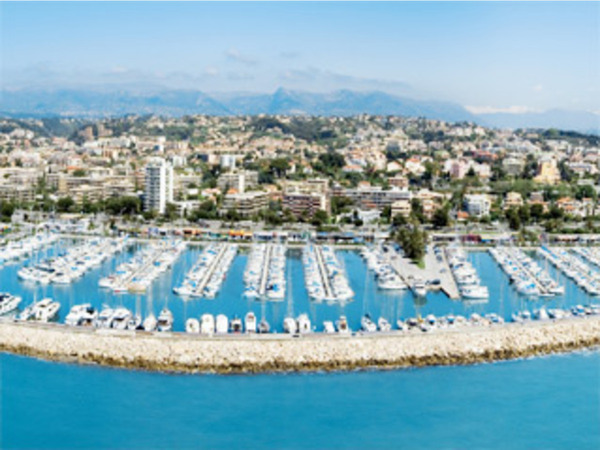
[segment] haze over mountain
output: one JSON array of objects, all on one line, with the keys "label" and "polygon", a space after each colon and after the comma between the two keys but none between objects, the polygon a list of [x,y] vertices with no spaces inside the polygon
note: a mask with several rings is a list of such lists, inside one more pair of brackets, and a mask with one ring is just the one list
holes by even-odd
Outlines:
[{"label": "haze over mountain", "polygon": [[129,90],[116,90],[102,91],[90,89],[69,89],[7,90],[0,92],[0,115],[24,117],[41,117],[54,116],[91,118],[132,114],[154,114],[172,116],[191,114],[224,115],[242,115],[269,114],[343,116],[362,114],[395,115],[430,118],[453,122],[470,121],[488,126],[507,128],[556,128],[584,132],[600,133],[600,116],[589,112],[557,110],[533,113],[471,113],[465,107],[452,102],[424,100],[398,96],[378,91],[369,92],[342,90],[326,93],[313,93],[280,88],[271,94],[244,93],[209,94],[196,90],[155,89],[140,93]]}]

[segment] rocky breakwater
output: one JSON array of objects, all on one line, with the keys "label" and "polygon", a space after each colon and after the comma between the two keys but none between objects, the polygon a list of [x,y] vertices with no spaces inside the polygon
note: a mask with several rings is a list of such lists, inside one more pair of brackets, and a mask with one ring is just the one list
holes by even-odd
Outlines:
[{"label": "rocky breakwater", "polygon": [[600,345],[600,316],[552,322],[537,322],[455,330],[440,330],[430,333],[397,333],[349,336],[314,335],[294,338],[286,335],[210,337],[201,337],[182,334],[151,334],[73,329],[58,325],[42,325],[18,323],[0,323],[0,351],[38,357],[51,360],[170,372],[187,372],[246,373],[288,371],[344,370],[367,368],[391,368],[415,366],[468,364],[533,356],[592,347]]}]

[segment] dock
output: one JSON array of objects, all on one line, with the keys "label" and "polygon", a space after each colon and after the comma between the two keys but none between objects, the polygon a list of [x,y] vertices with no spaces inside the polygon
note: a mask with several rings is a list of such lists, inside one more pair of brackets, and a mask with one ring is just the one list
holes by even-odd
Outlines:
[{"label": "dock", "polygon": [[[395,252],[392,252],[395,258],[387,258],[387,261],[407,285],[412,289],[413,279],[420,279],[427,283],[437,279],[440,281],[440,288],[450,299],[455,300],[460,299],[460,293],[458,287],[447,262],[444,252],[442,252],[442,262],[438,261],[431,245],[428,249],[424,259],[425,265],[425,269],[420,268],[410,260],[402,256]],[[390,252],[384,254],[388,256]]]},{"label": "dock", "polygon": [[266,293],[267,284],[269,276],[270,263],[273,247],[271,244],[265,244],[267,245],[263,262],[263,265],[261,269],[261,274],[259,286],[259,294],[263,297]]},{"label": "dock", "polygon": [[212,277],[213,274],[227,250],[228,246],[227,243],[221,247],[217,256],[213,261],[209,269],[205,275],[197,286],[194,291],[197,293],[202,293],[204,289]]},{"label": "dock", "polygon": [[322,251],[321,246],[315,245],[315,254],[320,275],[321,275],[322,284],[325,291],[326,298],[333,298],[332,290],[328,274],[323,261]]}]

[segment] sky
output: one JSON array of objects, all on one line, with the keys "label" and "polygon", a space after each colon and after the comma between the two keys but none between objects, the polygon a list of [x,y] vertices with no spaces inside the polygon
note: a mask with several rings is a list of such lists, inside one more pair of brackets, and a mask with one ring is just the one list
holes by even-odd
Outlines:
[{"label": "sky", "polygon": [[148,90],[161,88],[194,89],[210,93],[271,92],[280,87],[313,92],[328,92],[340,89],[378,90],[409,97],[457,102],[475,112],[519,112],[545,110],[554,108],[600,112],[600,3],[406,3],[290,3],[190,3],[71,3],[1,3],[0,8],[0,86],[4,89],[61,88]]}]

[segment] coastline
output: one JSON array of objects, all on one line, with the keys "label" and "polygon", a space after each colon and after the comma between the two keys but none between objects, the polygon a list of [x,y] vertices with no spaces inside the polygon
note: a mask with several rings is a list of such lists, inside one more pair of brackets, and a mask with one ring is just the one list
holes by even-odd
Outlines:
[{"label": "coastline", "polygon": [[184,333],[154,334],[139,332],[122,332],[111,330],[77,329],[57,324],[38,324],[7,322],[0,323],[0,351],[54,361],[96,365],[171,373],[211,373],[226,374],[276,372],[338,371],[368,369],[386,369],[446,365],[464,365],[560,353],[600,346],[600,317],[590,316],[556,321],[521,323],[439,330],[428,333],[414,332],[399,332],[367,334],[348,336],[313,334],[297,337],[281,334],[267,335],[191,336]]}]

